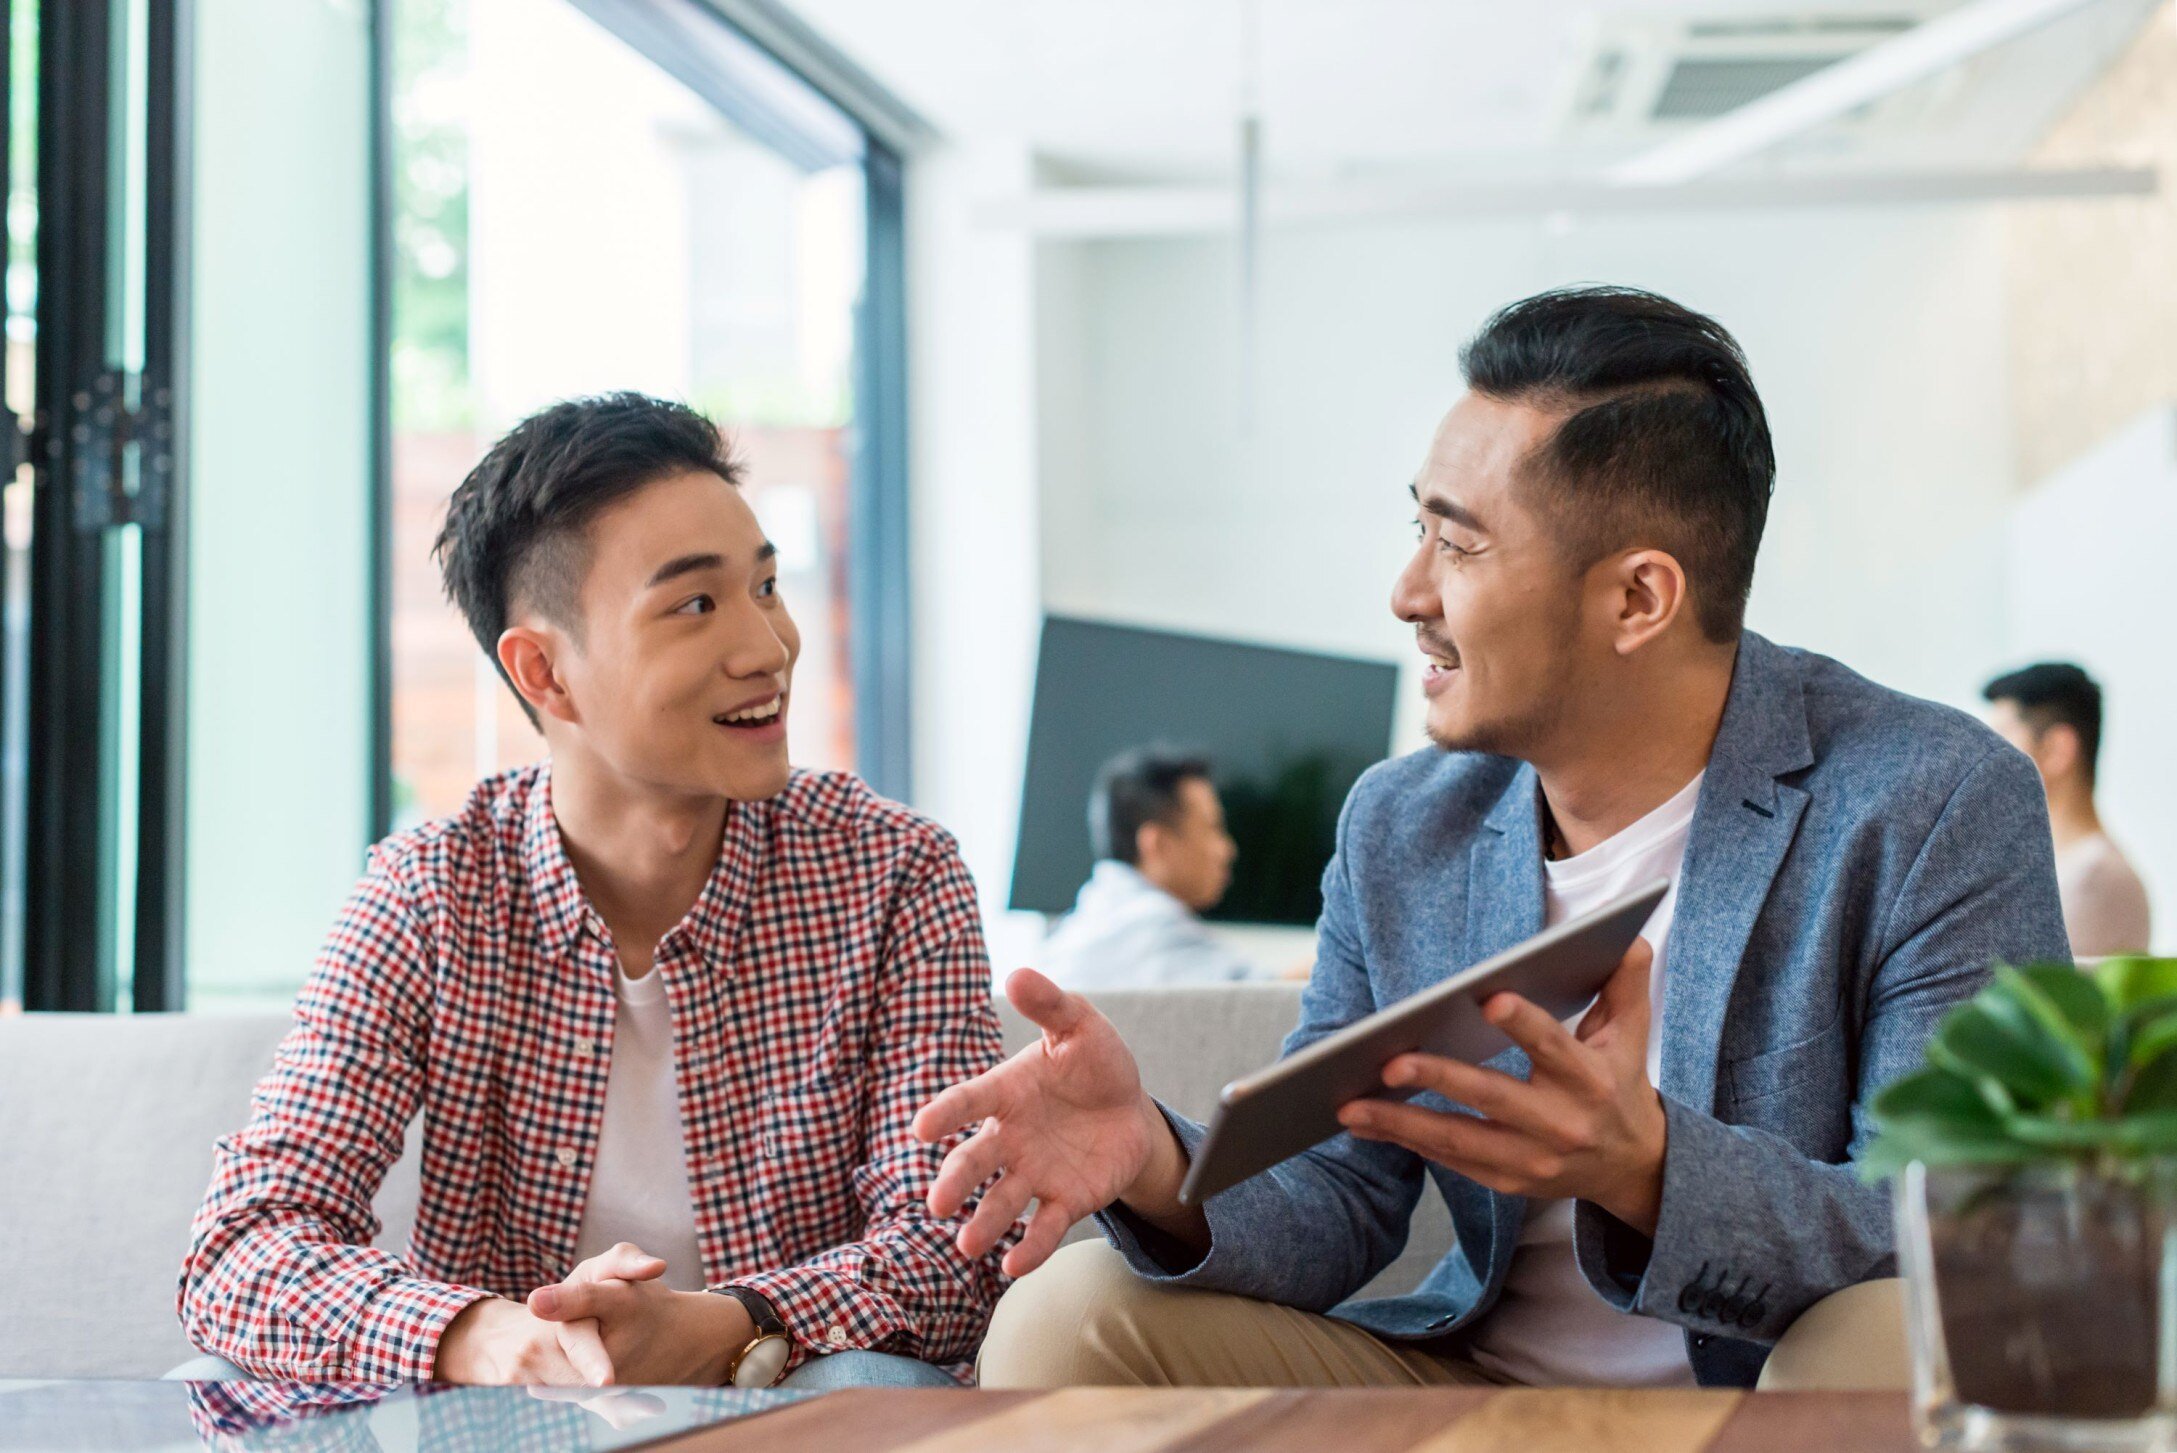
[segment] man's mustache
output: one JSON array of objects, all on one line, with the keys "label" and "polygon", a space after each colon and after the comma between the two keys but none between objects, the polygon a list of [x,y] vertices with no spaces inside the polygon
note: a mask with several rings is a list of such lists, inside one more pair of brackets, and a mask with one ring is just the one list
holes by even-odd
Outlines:
[{"label": "man's mustache", "polygon": [[1440,656],[1456,663],[1460,659],[1456,648],[1450,642],[1440,641],[1424,632],[1416,631],[1417,643],[1425,654]]}]

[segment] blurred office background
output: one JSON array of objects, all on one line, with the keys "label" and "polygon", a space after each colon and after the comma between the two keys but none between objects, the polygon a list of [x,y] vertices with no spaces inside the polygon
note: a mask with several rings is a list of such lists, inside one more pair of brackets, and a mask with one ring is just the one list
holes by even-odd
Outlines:
[{"label": "blurred office background", "polygon": [[[6,400],[22,424],[6,500],[6,649],[0,703],[0,1001],[42,1008],[232,1009],[284,1003],[377,835],[452,809],[473,780],[541,749],[439,591],[429,549],[447,493],[497,432],[550,398],[623,386],[687,397],[735,428],[806,639],[793,732],[800,762],[857,769],[951,827],[978,875],[999,967],[1033,960],[1044,919],[1008,909],[1046,616],[1396,665],[1391,748],[1420,745],[1416,657],[1385,602],[1410,540],[1407,484],[1458,384],[1456,347],[1496,305],[1551,285],[1591,279],[1651,287],[1719,317],[1746,345],[1774,427],[1781,469],[1749,623],[1902,689],[1974,709],[1985,678],[2034,658],[2079,660],[2108,690],[2102,807],[2173,930],[2177,912],[2177,608],[2177,15],[2169,0],[921,0],[9,0]],[[1256,933],[1266,957],[1305,953],[1305,929]]]}]

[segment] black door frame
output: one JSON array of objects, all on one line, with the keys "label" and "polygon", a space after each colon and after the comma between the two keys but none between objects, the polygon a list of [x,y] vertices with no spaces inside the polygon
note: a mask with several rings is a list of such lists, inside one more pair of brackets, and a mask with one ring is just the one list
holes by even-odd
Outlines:
[{"label": "black door frame", "polygon": [[[34,468],[25,851],[25,1004],[28,1009],[90,1011],[117,1008],[110,893],[127,893],[135,902],[130,1007],[146,1012],[181,1005],[185,553],[185,452],[180,446],[186,343],[185,178],[187,0],[146,0],[144,238],[142,370],[123,373],[113,349],[122,282],[115,269],[115,144],[126,126],[110,84],[130,36],[116,32],[114,4],[48,0],[40,6],[36,390],[29,451]],[[114,879],[117,846],[108,825],[119,776],[107,735],[114,711],[106,653],[117,604],[106,557],[116,531],[134,529],[141,543],[139,642],[136,856],[133,883]]]}]

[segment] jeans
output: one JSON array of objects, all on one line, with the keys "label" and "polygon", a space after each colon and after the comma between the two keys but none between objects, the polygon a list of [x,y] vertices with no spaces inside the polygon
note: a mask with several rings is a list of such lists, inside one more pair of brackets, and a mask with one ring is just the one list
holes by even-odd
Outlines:
[{"label": "jeans", "polygon": [[[778,1385],[785,1389],[819,1392],[855,1387],[954,1387],[960,1385],[940,1369],[910,1357],[860,1350],[849,1350],[822,1356],[812,1356]],[[166,1380],[216,1381],[253,1380],[252,1375],[223,1358],[207,1354],[189,1360],[164,1374]]]}]

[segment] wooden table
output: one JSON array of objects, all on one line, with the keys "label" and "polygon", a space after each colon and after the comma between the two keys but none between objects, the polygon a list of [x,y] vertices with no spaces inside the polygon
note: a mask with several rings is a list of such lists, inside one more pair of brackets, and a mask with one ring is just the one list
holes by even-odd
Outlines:
[{"label": "wooden table", "polygon": [[1462,1389],[1337,1391],[1157,1390],[1081,1388],[1047,1392],[849,1391],[654,1445],[671,1453],[734,1453],[809,1448],[855,1453],[1020,1453],[1044,1449],[1100,1453],[1320,1453],[1326,1449],[1373,1453],[1764,1453],[1918,1453],[1903,1394],[1745,1393],[1725,1390],[1665,1391]]}]

